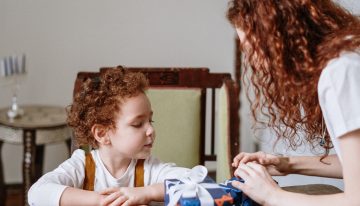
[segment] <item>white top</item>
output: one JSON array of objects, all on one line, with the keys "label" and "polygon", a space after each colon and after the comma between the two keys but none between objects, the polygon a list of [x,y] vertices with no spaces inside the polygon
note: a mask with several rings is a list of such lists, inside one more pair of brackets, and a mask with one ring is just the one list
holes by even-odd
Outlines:
[{"label": "white top", "polygon": [[[68,187],[82,188],[85,175],[85,151],[79,149],[74,151],[74,152],[70,158],[62,163],[58,168],[42,176],[37,182],[33,184],[28,193],[28,201],[30,206],[46,206],[59,205],[60,198],[65,188]],[[109,187],[134,187],[134,179],[136,160],[132,160],[124,175],[118,179],[112,176],[105,167],[99,155],[98,150],[92,150],[91,153],[96,166],[95,175],[94,191],[100,191]],[[164,163],[152,156],[151,156],[144,161],[144,186],[156,183],[161,183],[166,179],[177,178],[186,173],[190,169],[178,167],[173,163]]]},{"label": "white top", "polygon": [[345,52],[338,57],[330,61],[321,74],[318,85],[318,92],[320,105],[322,110],[326,126],[331,138],[335,150],[339,157],[340,161],[342,161],[341,152],[339,146],[339,138],[345,134],[360,128],[360,53],[354,52]]}]

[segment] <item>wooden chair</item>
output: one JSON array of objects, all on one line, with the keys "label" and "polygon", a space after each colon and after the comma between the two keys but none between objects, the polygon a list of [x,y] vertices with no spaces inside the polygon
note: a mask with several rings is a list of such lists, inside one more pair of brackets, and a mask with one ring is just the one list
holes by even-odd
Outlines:
[{"label": "wooden chair", "polygon": [[[239,89],[231,78],[231,75],[227,73],[210,73],[208,68],[140,68],[126,67],[132,72],[141,72],[145,74],[149,80],[150,86],[147,94],[150,99],[154,113],[153,118],[155,122],[156,138],[153,154],[162,160],[168,162],[174,162],[178,165],[191,168],[196,165],[217,161],[217,178],[219,182],[232,176],[233,170],[231,163],[232,159],[239,151],[239,98],[238,93]],[[78,93],[82,83],[88,78],[94,78],[110,67],[100,68],[100,72],[79,72],[75,82],[74,94]]]}]

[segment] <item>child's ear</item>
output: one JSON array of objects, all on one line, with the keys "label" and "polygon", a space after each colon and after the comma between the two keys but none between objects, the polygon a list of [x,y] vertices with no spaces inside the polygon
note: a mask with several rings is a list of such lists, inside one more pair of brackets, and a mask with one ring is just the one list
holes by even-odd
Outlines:
[{"label": "child's ear", "polygon": [[108,128],[104,126],[99,124],[96,124],[92,126],[91,131],[94,137],[99,144],[109,144],[110,142],[110,140],[108,134],[109,129]]}]

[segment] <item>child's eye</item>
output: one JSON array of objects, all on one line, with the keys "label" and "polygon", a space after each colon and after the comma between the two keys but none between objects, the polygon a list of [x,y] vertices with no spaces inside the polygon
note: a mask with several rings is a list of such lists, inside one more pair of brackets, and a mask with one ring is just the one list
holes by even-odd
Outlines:
[{"label": "child's eye", "polygon": [[131,125],[136,128],[139,128],[144,124],[142,122],[133,124]]}]

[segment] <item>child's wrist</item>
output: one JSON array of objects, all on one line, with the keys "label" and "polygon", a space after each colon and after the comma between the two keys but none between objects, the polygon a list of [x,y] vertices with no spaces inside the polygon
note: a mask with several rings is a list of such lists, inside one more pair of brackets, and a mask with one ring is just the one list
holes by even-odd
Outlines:
[{"label": "child's wrist", "polygon": [[105,196],[100,194],[101,193],[95,192],[96,196],[95,194],[95,201],[93,201],[97,204],[95,205],[102,205],[103,203],[103,199],[104,201]]},{"label": "child's wrist", "polygon": [[151,186],[147,186],[149,187],[144,190],[145,194],[146,194],[147,202],[150,202],[156,199],[156,193],[157,195],[156,191],[156,187]]},{"label": "child's wrist", "polygon": [[148,200],[148,202],[155,201],[163,201],[164,197],[164,185],[162,184],[156,184],[148,186],[147,187],[146,192]]}]

